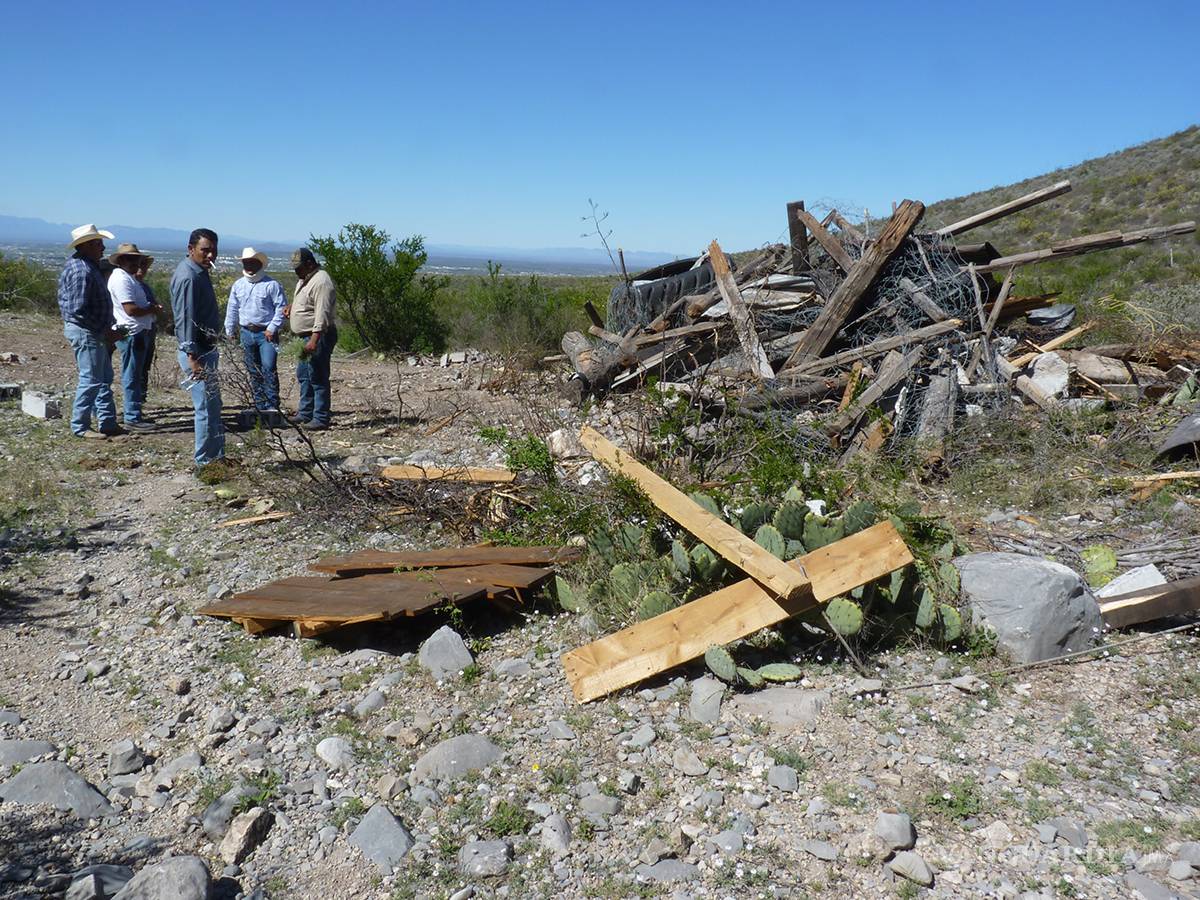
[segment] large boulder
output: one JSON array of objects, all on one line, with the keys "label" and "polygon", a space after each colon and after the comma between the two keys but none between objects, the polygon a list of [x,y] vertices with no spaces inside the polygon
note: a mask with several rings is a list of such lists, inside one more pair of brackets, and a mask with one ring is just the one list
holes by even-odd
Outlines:
[{"label": "large boulder", "polygon": [[0,741],[0,766],[10,767],[20,764],[22,765],[32,759],[57,752],[56,746],[45,741],[25,739],[7,739]]},{"label": "large boulder", "polygon": [[195,856],[182,856],[170,858],[140,870],[111,900],[209,900],[211,893],[211,875],[203,860]]},{"label": "large boulder", "polygon": [[433,747],[418,759],[413,768],[413,780],[417,783],[441,780],[453,780],[467,774],[487,767],[502,757],[503,751],[484,736],[477,734],[463,734],[446,740]]},{"label": "large boulder", "polygon": [[68,810],[81,818],[97,818],[113,814],[115,810],[95,788],[81,776],[63,762],[51,761],[29,765],[0,786],[0,798],[7,802],[29,805],[36,804],[49,804],[60,810]]},{"label": "large boulder", "polygon": [[455,676],[474,662],[473,657],[460,635],[448,626],[442,626],[419,647],[418,662],[436,679],[441,680],[451,676]]},{"label": "large boulder", "polygon": [[1104,627],[1099,608],[1091,591],[1077,574],[1065,566],[1043,558],[1005,552],[986,552],[962,556],[953,561],[960,574],[962,594],[970,611],[972,624],[994,630],[1000,648],[1019,663],[1035,662],[1093,646]]}]

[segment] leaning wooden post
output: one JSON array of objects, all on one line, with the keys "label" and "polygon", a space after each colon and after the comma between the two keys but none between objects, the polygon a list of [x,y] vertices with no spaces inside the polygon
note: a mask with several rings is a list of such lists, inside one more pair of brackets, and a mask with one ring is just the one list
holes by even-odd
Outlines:
[{"label": "leaning wooden post", "polygon": [[805,210],[804,201],[795,201],[787,203],[787,218],[789,230],[792,272],[795,276],[809,270],[808,234],[807,230],[796,212]]}]

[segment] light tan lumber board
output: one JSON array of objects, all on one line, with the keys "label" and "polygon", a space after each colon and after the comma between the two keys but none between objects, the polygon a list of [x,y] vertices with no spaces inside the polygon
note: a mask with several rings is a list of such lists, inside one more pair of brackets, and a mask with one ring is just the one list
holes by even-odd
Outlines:
[{"label": "light tan lumber board", "polygon": [[287,511],[275,511],[253,516],[240,518],[218,523],[215,527],[222,528],[236,527],[246,525],[262,523],[279,520],[290,516],[294,513]]},{"label": "light tan lumber board", "polygon": [[847,408],[832,418],[826,425],[826,432],[836,435],[855,423],[867,410],[908,375],[909,371],[917,364],[924,352],[922,347],[917,347],[902,356],[894,350],[885,358],[875,379]]},{"label": "light tan lumber board", "polygon": [[1045,391],[1036,384],[1027,376],[1019,374],[1019,369],[1007,360],[1001,357],[997,357],[996,364],[1001,375],[1007,379],[1014,379],[1014,384],[1017,389],[1036,404],[1044,409],[1049,409],[1058,404],[1056,398]]},{"label": "light tan lumber board", "polygon": [[1184,615],[1200,611],[1200,576],[1151,587],[1103,599],[1100,603],[1100,611],[1105,624],[1113,628],[1121,628],[1176,615]]},{"label": "light tan lumber board", "polygon": [[795,376],[807,376],[882,354],[892,350],[924,342],[933,338],[960,328],[963,323],[958,319],[947,320],[902,334],[880,339],[861,347],[844,351],[778,372],[780,380]]},{"label": "light tan lumber board", "polygon": [[364,622],[379,621],[386,621],[371,617],[362,617],[357,619],[335,621],[312,619],[297,620],[290,623],[293,636],[297,638],[310,638],[339,628]]},{"label": "light tan lumber board", "polygon": [[775,597],[753,579],[746,579],[562,655],[563,666],[577,701],[585,703],[701,656],[711,644],[722,645],[738,640],[912,563],[913,557],[892,524],[884,522],[792,561],[789,566],[811,573],[813,596],[790,601]]},{"label": "light tan lumber board", "polygon": [[942,237],[947,237],[957,235],[1054,198],[1071,191],[1071,184],[1069,180],[1064,180],[990,209],[958,221],[938,230],[936,234]]},{"label": "light tan lumber board", "polygon": [[242,617],[236,617],[231,620],[244,628],[246,633],[252,635],[258,634],[287,623],[280,620],[262,619]]},{"label": "light tan lumber board", "polygon": [[793,599],[811,593],[809,581],[803,573],[788,565],[729,524],[705,510],[672,485],[586,425],[580,432],[581,443],[600,462],[611,470],[634,480],[658,508],[721,556],[783,598]]},{"label": "light tan lumber board", "polygon": [[515,478],[515,474],[509,470],[472,467],[467,466],[454,468],[427,467],[412,465],[393,465],[384,467],[380,473],[382,477],[392,480],[434,480],[479,483],[511,483]]},{"label": "light tan lumber board", "polygon": [[814,322],[805,332],[803,337],[786,363],[785,368],[816,359],[823,354],[842,326],[855,312],[864,296],[880,272],[923,216],[925,207],[920,201],[904,200],[873,243],[868,246],[863,255],[853,266],[831,296]]},{"label": "light tan lumber board", "polygon": [[1187,480],[1200,479],[1200,470],[1194,470],[1192,471],[1184,471],[1161,473],[1140,477],[1132,481],[1133,486],[1139,487],[1161,482],[1167,482],[1177,480]]},{"label": "light tan lumber board", "polygon": [[800,207],[794,213],[800,221],[812,234],[826,252],[843,271],[848,273],[853,267],[854,263],[840,241],[809,213]]},{"label": "light tan lumber board", "polygon": [[1022,368],[1043,353],[1049,352],[1059,348],[1089,330],[1096,323],[1088,322],[1083,325],[1073,328],[1059,336],[1040,345],[1035,344],[1036,350],[1008,360],[1010,364],[1018,368]]},{"label": "light tan lumber board", "polygon": [[808,235],[807,230],[796,214],[796,210],[804,210],[804,201],[795,201],[787,203],[787,217],[788,221],[791,257],[792,274],[798,275],[809,269]]},{"label": "light tan lumber board", "polygon": [[730,318],[733,324],[735,332],[751,371],[760,379],[774,379],[774,371],[757,335],[753,321],[730,271],[725,255],[718,242],[714,239],[709,246],[709,256],[718,288],[729,307]]}]

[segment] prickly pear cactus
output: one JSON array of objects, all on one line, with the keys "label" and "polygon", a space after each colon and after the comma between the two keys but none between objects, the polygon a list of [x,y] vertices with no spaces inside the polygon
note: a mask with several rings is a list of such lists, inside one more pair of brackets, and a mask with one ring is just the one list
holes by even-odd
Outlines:
[{"label": "prickly pear cactus", "polygon": [[786,491],[783,497],[783,502],[794,502],[803,505],[805,499],[802,493],[797,486],[793,485]]},{"label": "prickly pear cactus", "polygon": [[636,565],[625,563],[620,563],[611,570],[608,581],[614,598],[624,605],[631,606],[636,602],[641,591],[642,583],[641,573]]},{"label": "prickly pear cactus", "polygon": [[673,573],[677,579],[685,581],[691,577],[692,571],[691,561],[687,551],[683,544],[677,540],[672,541],[670,559]]},{"label": "prickly pear cactus", "polygon": [[628,556],[636,556],[640,551],[645,532],[643,528],[629,523],[625,523],[618,527],[613,534],[613,543],[616,550]]},{"label": "prickly pear cactus", "polygon": [[858,501],[847,507],[843,515],[845,526],[845,534],[850,535],[863,530],[875,524],[879,520],[880,512],[871,501]]},{"label": "prickly pear cactus", "polygon": [[778,558],[783,559],[786,551],[785,539],[773,525],[765,524],[758,528],[754,538],[755,542]]},{"label": "prickly pear cactus", "polygon": [[694,574],[701,582],[710,583],[716,580],[724,570],[724,560],[719,557],[705,544],[697,544],[692,550],[690,555]]},{"label": "prickly pear cactus", "polygon": [[914,623],[918,629],[925,630],[933,625],[936,617],[937,605],[934,593],[927,588],[922,587],[920,593]]},{"label": "prickly pear cactus", "polygon": [[580,610],[581,606],[581,602],[575,591],[569,583],[565,579],[560,576],[555,576],[555,581],[554,586],[556,599],[561,607],[565,610],[572,612],[576,612]]},{"label": "prickly pear cactus", "polygon": [[761,688],[765,683],[765,679],[755,670],[739,666],[736,670],[738,676],[745,685],[751,688]]},{"label": "prickly pear cactus", "polygon": [[938,578],[949,597],[958,597],[960,590],[960,575],[958,569],[950,562],[943,562],[938,569]]},{"label": "prickly pear cactus", "polygon": [[719,679],[730,684],[736,683],[737,677],[737,667],[733,658],[725,648],[717,645],[712,645],[706,651],[704,655],[705,662],[710,671]]},{"label": "prickly pear cactus", "polygon": [[804,673],[802,669],[796,665],[785,663],[775,663],[762,666],[756,670],[756,674],[765,681],[774,682],[789,682],[801,679]]},{"label": "prickly pear cactus", "polygon": [[825,614],[831,627],[841,636],[846,637],[856,634],[861,630],[863,623],[863,613],[861,608],[855,601],[842,597],[837,597],[828,602],[825,608]]},{"label": "prickly pear cactus", "polygon": [[942,638],[946,643],[951,643],[959,639],[962,634],[962,619],[958,610],[947,604],[940,604],[939,609],[942,626]]},{"label": "prickly pear cactus", "polygon": [[787,540],[785,547],[785,559],[790,560],[794,559],[806,553],[806,549],[800,540]]},{"label": "prickly pear cactus", "polygon": [[664,613],[676,606],[675,599],[670,595],[662,591],[651,591],[644,596],[638,606],[638,613],[641,620],[649,619]]},{"label": "prickly pear cactus", "polygon": [[764,502],[753,502],[745,505],[740,518],[741,530],[747,535],[755,533],[760,526],[772,520],[773,506]]},{"label": "prickly pear cactus", "polygon": [[589,542],[592,548],[606,565],[611,566],[617,564],[617,554],[611,534],[606,528],[600,527],[592,534]]},{"label": "prickly pear cactus", "polygon": [[784,537],[791,540],[802,540],[804,534],[805,522],[810,512],[803,503],[792,501],[785,501],[776,511],[772,520],[773,524]]},{"label": "prickly pear cactus", "polygon": [[840,517],[826,517],[811,515],[806,520],[802,539],[805,546],[810,552],[842,539],[845,535],[845,529],[844,520]]},{"label": "prickly pear cactus", "polygon": [[704,509],[719,518],[723,518],[722,511],[713,498],[708,495],[701,492],[694,492],[689,495],[691,500]]}]

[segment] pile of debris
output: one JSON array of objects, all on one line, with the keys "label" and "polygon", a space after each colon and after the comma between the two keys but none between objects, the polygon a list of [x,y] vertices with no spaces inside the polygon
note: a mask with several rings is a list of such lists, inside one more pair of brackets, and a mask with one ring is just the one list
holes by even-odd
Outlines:
[{"label": "pile of debris", "polygon": [[[845,456],[903,438],[917,438],[934,460],[956,417],[1011,403],[1013,392],[1043,408],[1160,396],[1183,385],[1200,364],[1200,348],[1113,345],[1078,351],[1057,351],[1089,327],[1071,328],[1074,307],[1055,304],[1055,295],[1012,297],[1014,270],[1025,265],[1192,233],[1196,223],[1075,237],[1040,250],[1005,256],[989,243],[958,243],[955,239],[973,229],[1068,192],[1066,180],[932,232],[917,231],[925,209],[920,201],[904,200],[878,233],[853,225],[834,209],[819,222],[800,202],[787,204],[790,245],[773,245],[737,270],[715,240],[704,256],[669,264],[627,280],[614,289],[605,321],[589,306],[594,340],[576,331],[563,336],[563,351],[575,370],[569,384],[576,398],[633,390],[652,376],[702,406],[760,418],[772,410],[800,411],[802,423]],[[1026,315],[1021,337],[1001,333],[1000,324]]]}]

